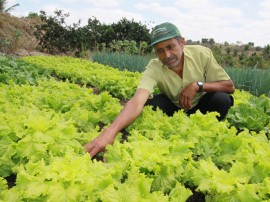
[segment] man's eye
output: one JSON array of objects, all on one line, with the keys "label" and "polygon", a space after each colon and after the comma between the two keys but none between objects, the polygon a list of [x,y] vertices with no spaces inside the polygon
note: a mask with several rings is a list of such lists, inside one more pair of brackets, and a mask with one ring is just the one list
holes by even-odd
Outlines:
[{"label": "man's eye", "polygon": [[170,50],[174,49],[174,47],[175,46],[171,45],[167,47],[169,51]]}]

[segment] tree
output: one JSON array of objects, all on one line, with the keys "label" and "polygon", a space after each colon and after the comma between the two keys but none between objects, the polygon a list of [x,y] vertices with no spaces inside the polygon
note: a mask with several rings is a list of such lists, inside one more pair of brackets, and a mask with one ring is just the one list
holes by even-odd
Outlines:
[{"label": "tree", "polygon": [[249,42],[248,45],[254,47],[254,42]]},{"label": "tree", "polygon": [[143,25],[139,22],[134,22],[136,21],[132,20],[131,21],[125,18],[122,18],[119,22],[115,23],[114,22],[111,26],[114,31],[115,34],[114,39],[117,40],[129,40],[129,41],[133,40],[139,43],[142,41],[150,42],[149,39],[149,31],[146,26],[147,25]]},{"label": "tree", "polygon": [[[73,39],[73,30],[70,29],[70,27],[67,27],[65,22],[65,18],[69,16],[69,14],[65,12],[64,14],[62,10],[56,10],[55,12],[55,16],[50,16],[48,17],[44,11],[40,11],[40,15],[38,16],[42,19],[41,20],[43,23],[36,26],[36,30],[34,34],[37,39],[39,42],[40,47],[43,51],[51,53],[58,52],[66,52],[70,50],[71,48],[76,49],[76,47],[73,47],[73,44],[71,45]],[[78,27],[79,25],[78,26],[77,24],[72,27]]]},{"label": "tree", "polygon": [[231,51],[231,48],[229,47],[227,47],[226,50],[227,55],[230,55]]},{"label": "tree", "polygon": [[245,44],[247,45],[244,45],[244,52],[246,52],[250,49],[250,45],[249,44]]},{"label": "tree", "polygon": [[270,45],[269,44],[267,45],[263,48],[263,50],[262,54],[264,59],[266,60],[270,60]]},{"label": "tree", "polygon": [[0,13],[8,13],[13,9],[18,6],[20,5],[18,3],[14,5],[10,6],[12,7],[6,8],[5,7],[5,6],[7,2],[6,0],[0,0]]},{"label": "tree", "polygon": [[114,38],[114,34],[115,36],[114,30],[110,28],[111,27],[99,21],[99,20],[94,17],[88,19],[88,23],[86,26],[86,27],[88,34],[88,42],[90,47],[95,48],[96,48],[98,44],[103,44],[101,43],[109,44]]},{"label": "tree", "polygon": [[202,44],[208,44],[208,39],[206,38],[202,38],[201,41]]},{"label": "tree", "polygon": [[213,38],[210,38],[208,41],[208,42],[212,47],[215,43],[215,42]]}]

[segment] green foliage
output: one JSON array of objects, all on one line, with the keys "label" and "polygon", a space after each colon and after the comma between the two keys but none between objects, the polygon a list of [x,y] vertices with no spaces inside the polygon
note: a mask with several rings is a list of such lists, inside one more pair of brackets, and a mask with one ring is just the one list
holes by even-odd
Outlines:
[{"label": "green foliage", "polygon": [[[60,10],[56,10],[55,13],[56,16],[52,17],[51,16],[47,17],[46,13],[43,11],[40,12],[40,17],[43,23],[39,25],[37,25],[37,31],[34,33],[36,37],[39,41],[39,45],[40,45],[43,51],[51,53],[60,52],[64,52],[76,50],[77,46],[81,47],[81,43],[75,45],[78,45],[74,47],[71,45],[73,45],[71,40],[79,41],[79,38],[77,38],[77,35],[73,33],[71,27],[67,26],[65,23],[65,18],[69,16],[68,12],[67,14],[64,13]],[[79,25],[79,23],[74,25],[74,29],[76,29]]]},{"label": "green foliage", "polygon": [[212,46],[213,44],[214,46],[215,42],[213,38],[208,39],[206,38],[202,38],[201,40],[201,44],[208,45]]},{"label": "green foliage", "polygon": [[270,69],[263,70],[259,69],[251,68],[225,68],[226,71],[229,75],[233,81],[237,89],[241,89],[249,92],[253,94],[258,96],[264,94],[268,96],[270,96]]},{"label": "green foliage", "polygon": [[17,29],[15,29],[10,39],[4,38],[0,40],[0,51],[4,52],[5,53],[12,53],[16,50],[18,49],[18,45],[19,39],[22,35],[22,34],[21,30]]},{"label": "green foliage", "polygon": [[[216,118],[216,113],[202,114],[198,112],[188,117],[183,111],[176,112],[173,117],[166,116],[161,110],[153,111],[149,106],[145,107],[140,117],[125,130],[128,134],[127,141],[121,143],[121,139],[116,139],[113,145],[107,145],[105,155],[106,163],[90,160],[89,154],[85,153],[83,145],[98,135],[102,129],[101,126],[110,124],[122,108],[118,99],[113,98],[108,92],[116,92],[125,86],[129,86],[132,79],[137,77],[139,73],[121,72],[112,68],[85,60],[66,57],[28,57],[23,60],[37,64],[35,68],[55,70],[52,74],[59,76],[67,81],[57,81],[53,79],[40,79],[33,85],[18,85],[14,83],[0,84],[0,201],[7,201],[147,201],[188,201],[192,195],[191,189],[202,193],[208,201],[268,201],[270,191],[270,158],[269,141],[265,135],[264,129],[258,132],[251,132],[246,129],[240,132],[232,124],[230,118],[220,123]],[[235,95],[235,108],[250,103],[252,110],[256,110],[269,116],[270,110],[269,98],[262,96],[257,98],[246,92],[237,91]],[[91,88],[71,83],[67,80],[74,81],[80,81],[85,84],[99,87],[98,79],[103,81],[108,86],[103,93],[96,95]],[[16,174],[16,184],[8,190],[6,178],[11,174]],[[255,116],[254,122],[264,122],[265,117]],[[105,80],[113,80],[112,74],[118,78],[116,83],[105,82]],[[255,123],[246,122],[248,128],[253,127]],[[121,86],[116,84],[122,80]],[[249,119],[242,118],[244,122]],[[86,79],[92,76],[92,80]]]},{"label": "green foliage", "polygon": [[6,85],[1,83],[1,93],[0,97],[1,103],[0,111],[1,117],[0,131],[1,147],[0,146],[1,159],[0,174],[5,177],[11,173],[11,169],[15,164],[24,163],[29,161],[36,162],[43,159],[47,164],[53,156],[62,156],[66,151],[74,152],[81,154],[83,150],[80,142],[85,142],[84,134],[91,131],[96,135],[100,123],[106,125],[110,123],[121,109],[119,101],[113,98],[105,92],[99,95],[93,95],[92,90],[74,84],[59,82],[52,80],[38,81],[37,86],[24,85],[20,86],[14,84]]},{"label": "green foliage", "polygon": [[117,52],[113,53],[105,52],[94,52],[92,56],[92,60],[95,62],[117,68],[121,70],[127,70],[133,72],[137,72],[135,71],[142,72],[144,71],[146,66],[151,58],[151,56],[148,57],[146,56],[133,55],[123,52]]},{"label": "green foliage", "polygon": [[218,63],[223,67],[235,67],[248,68],[269,69],[270,67],[269,59],[267,56],[268,49],[267,46],[261,50],[260,49],[259,47],[251,49],[251,45],[249,44],[243,45],[241,46],[225,44],[226,45],[209,44],[208,39],[204,39],[203,41],[202,39],[202,45],[207,46],[211,49]]},{"label": "green foliage", "polygon": [[50,78],[50,76],[51,72],[47,70],[39,68],[37,68],[37,66],[29,64],[20,60],[13,58],[1,57],[0,55],[0,82],[3,83],[7,84],[11,82],[14,82],[18,84],[24,84],[28,83],[31,84],[35,84],[39,78],[43,77],[46,78]]},{"label": "green foliage", "polygon": [[143,25],[139,22],[135,22],[134,20],[129,21],[128,19],[124,18],[118,22],[111,25],[112,28],[116,34],[113,39],[117,41],[120,40],[127,40],[131,41],[133,40],[137,42],[144,41],[148,42],[148,45],[150,41],[149,38],[149,31],[146,26],[147,25]]},{"label": "green foliage", "polygon": [[268,43],[268,45],[264,47],[263,52],[262,54],[265,60],[270,60],[270,46]]},{"label": "green foliage", "polygon": [[33,57],[27,57],[23,58],[24,61],[29,62],[44,68],[55,73],[59,78],[68,79],[73,82],[79,83],[80,84],[91,85],[96,87],[103,91],[108,91],[116,97],[123,99],[127,99],[132,97],[136,90],[139,82],[140,76],[139,72],[132,73],[128,71],[120,71],[112,67],[106,66],[100,64],[94,63],[88,60],[82,60],[70,57],[38,56]]},{"label": "green foliage", "polygon": [[231,108],[227,117],[227,118],[231,125],[241,130],[246,129],[247,129],[258,132],[260,131],[264,131],[269,134],[270,128],[269,129],[270,123],[270,99],[264,95],[262,95],[259,97],[252,96],[246,103],[242,103],[238,105]]},{"label": "green foliage", "polygon": [[38,18],[40,16],[36,13],[32,12],[30,12],[26,18]]},{"label": "green foliage", "polygon": [[[112,50],[118,50],[118,48],[115,49],[115,41],[122,41],[122,48],[128,48],[130,53],[144,52],[146,48],[144,44],[142,45],[140,44],[144,41],[148,41],[148,33],[149,31],[146,26],[136,22],[133,20],[130,21],[124,18],[117,23],[113,23],[112,25],[108,25],[100,23],[96,18],[92,18],[88,19],[88,24],[84,26],[80,26],[80,20],[78,23],[71,25],[66,25],[65,20],[69,15],[64,13],[60,10],[55,10],[55,16],[47,16],[45,12],[41,11],[40,17],[43,23],[43,24],[37,26],[37,30],[35,33],[36,38],[39,40],[39,44],[42,50],[46,52],[52,53],[63,52],[65,53],[70,52],[74,52],[75,56],[79,57],[83,55],[85,51],[93,50],[103,46],[102,43],[107,48],[111,46]],[[127,46],[126,41],[128,41],[128,45]]]},{"label": "green foliage", "polygon": [[[77,57],[87,58],[90,54],[90,51],[102,51],[115,52],[119,51],[131,54],[139,54],[141,55],[149,53],[153,50],[146,45],[150,43],[149,38],[149,30],[146,25],[142,24],[141,22],[137,22],[123,18],[117,22],[109,25],[102,23],[94,17],[88,19],[88,24],[84,26],[80,26],[80,20],[72,25],[66,25],[65,20],[69,15],[60,10],[55,10],[55,16],[47,16],[45,12],[41,10],[40,17],[43,23],[43,24],[37,26],[37,31],[34,33],[39,42],[40,49],[53,54],[62,52],[70,54]],[[218,62],[224,67],[255,67],[261,69],[267,69],[270,67],[269,56],[269,48],[267,45],[262,51],[262,53],[256,53],[254,46],[252,51],[251,48],[255,44],[251,42],[241,46],[233,46],[226,43],[222,45],[215,44],[214,39],[203,38],[200,42],[195,43],[210,47],[211,48]]]}]

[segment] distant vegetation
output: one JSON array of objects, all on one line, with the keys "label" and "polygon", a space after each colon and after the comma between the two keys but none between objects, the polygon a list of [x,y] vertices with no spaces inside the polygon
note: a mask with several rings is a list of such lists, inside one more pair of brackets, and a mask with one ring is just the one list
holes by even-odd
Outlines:
[{"label": "distant vegetation", "polygon": [[[108,25],[100,22],[97,18],[89,18],[87,25],[81,26],[79,21],[71,26],[66,24],[65,20],[69,15],[64,13],[60,10],[55,11],[55,16],[47,16],[45,12],[42,11],[39,16],[42,21],[42,24],[38,25],[35,35],[39,41],[39,48],[43,51],[54,54],[58,52],[72,54],[78,57],[88,57],[90,53],[99,51],[104,52],[119,52],[119,51],[130,54],[144,55],[151,53],[152,49],[148,48],[149,40],[149,34],[150,30],[144,24],[123,18],[119,22]],[[249,42],[248,44],[241,44],[241,42],[236,42],[239,43],[234,45],[226,42],[223,44],[219,44],[215,43],[214,39],[208,39],[204,38],[200,41],[187,40],[187,44],[199,44],[211,48],[218,62],[224,67],[246,67],[262,69],[266,69],[270,67],[270,45],[263,47],[255,47],[253,42]]]},{"label": "distant vegetation", "polygon": [[[54,16],[49,16],[41,10],[40,14],[34,13],[30,13],[27,17],[19,18],[5,14],[0,14],[0,51],[8,54],[22,48],[28,51],[38,49],[43,52],[51,54],[62,54],[89,59],[104,64],[124,70],[135,71],[142,72],[151,58],[155,57],[154,49],[148,48],[149,40],[149,30],[147,25],[124,18],[115,23],[109,25],[102,23],[97,19],[93,17],[89,19],[87,25],[81,26],[80,21],[71,25],[66,25],[66,18],[70,15],[60,10],[56,10]],[[216,43],[214,39],[203,38],[199,41],[186,40],[186,45],[198,44],[209,47],[213,52],[219,64],[224,67],[234,81],[237,88],[246,90],[256,95],[266,94],[270,96],[270,44],[263,47],[255,47],[253,41],[246,44],[239,42],[235,44],[230,44],[226,42],[222,44]]]},{"label": "distant vegetation", "polygon": [[[149,40],[149,30],[147,25],[124,18],[115,23],[109,24],[102,23],[94,17],[88,19],[88,23],[82,27],[80,21],[71,25],[66,25],[66,19],[70,15],[60,10],[56,10],[54,16],[49,16],[42,10],[40,14],[34,13],[30,13],[27,17],[21,18],[17,18],[8,15],[0,14],[0,52],[10,53],[15,52],[18,48],[22,47],[28,50],[37,48],[42,51],[51,54],[65,54],[77,57],[88,58],[95,52],[104,52],[109,53],[122,52],[133,55],[153,55],[152,49],[148,48]],[[214,39],[201,38],[201,41],[186,40],[186,44],[199,44],[211,48],[218,62],[224,67],[237,67],[263,69],[268,69],[270,66],[270,44],[263,47],[255,47],[253,41],[243,45],[239,40],[236,44],[230,44],[227,42],[220,44],[216,43]],[[33,39],[24,39],[29,33]],[[16,19],[18,24],[15,23]],[[27,47],[24,43],[28,44]],[[23,26],[19,26],[23,23]]]}]

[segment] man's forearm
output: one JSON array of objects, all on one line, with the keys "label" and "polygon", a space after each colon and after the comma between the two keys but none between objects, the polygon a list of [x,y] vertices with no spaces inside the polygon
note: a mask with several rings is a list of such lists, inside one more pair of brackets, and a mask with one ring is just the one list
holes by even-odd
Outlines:
[{"label": "man's forearm", "polygon": [[135,119],[139,116],[143,109],[143,106],[139,106],[134,103],[135,101],[131,99],[132,100],[128,101],[124,108],[113,122],[109,127],[108,129],[112,131],[115,135],[124,128],[131,124]]},{"label": "man's forearm", "polygon": [[216,92],[221,91],[219,92],[224,92],[232,94],[234,92],[235,88],[233,83],[232,80],[228,80],[226,81],[211,82],[207,83],[209,82],[204,83],[203,87],[203,91],[206,92]]}]

